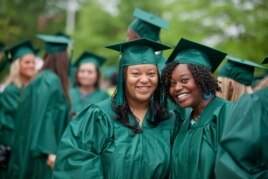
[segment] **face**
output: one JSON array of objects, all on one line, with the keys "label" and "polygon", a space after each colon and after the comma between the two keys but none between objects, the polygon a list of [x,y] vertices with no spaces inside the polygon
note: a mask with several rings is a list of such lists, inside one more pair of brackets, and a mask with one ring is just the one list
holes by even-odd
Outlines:
[{"label": "face", "polygon": [[85,63],[80,65],[78,70],[77,77],[80,85],[83,86],[94,86],[97,80],[97,76],[98,76],[97,72],[96,65],[92,63]]},{"label": "face", "polygon": [[196,84],[191,72],[189,70],[187,64],[179,64],[173,71],[172,73],[169,92],[170,94],[180,107],[185,108],[189,107],[193,107],[194,108],[200,104],[203,99],[198,87]]},{"label": "face", "polygon": [[126,78],[126,95],[129,102],[131,101],[140,102],[148,102],[156,89],[158,84],[158,76],[157,69],[156,65],[150,64],[143,64],[141,65],[135,65],[127,67]]},{"label": "face", "polygon": [[129,29],[128,28],[127,35],[127,41],[129,41],[140,38],[140,36],[136,33]]},{"label": "face", "polygon": [[34,76],[36,72],[35,67],[35,56],[31,54],[27,54],[22,57],[21,56],[20,63],[20,73],[23,77],[30,78]]}]

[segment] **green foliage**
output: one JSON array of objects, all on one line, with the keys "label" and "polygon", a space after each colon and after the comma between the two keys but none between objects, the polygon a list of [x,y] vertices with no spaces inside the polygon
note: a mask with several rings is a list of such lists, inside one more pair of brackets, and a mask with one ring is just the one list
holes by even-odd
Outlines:
[{"label": "green foliage", "polygon": [[[250,1],[246,0],[193,0],[191,1],[185,0],[113,0],[109,1],[101,0],[77,0],[81,5],[79,10],[76,15],[75,31],[73,35],[75,52],[73,57],[77,58],[84,50],[92,51],[109,59],[107,65],[117,64],[118,54],[103,47],[109,44],[125,41],[127,34],[127,27],[133,18],[132,14],[135,7],[139,7],[158,15],[169,21],[169,29],[161,31],[161,38],[162,42],[170,45],[175,46],[179,39],[183,37],[210,45],[238,57],[249,59],[259,62],[267,55],[268,48],[266,41],[268,34],[268,5],[265,0],[254,0]],[[62,6],[68,1],[56,0],[37,0],[33,1],[29,0],[0,0],[0,27],[2,31],[0,35],[0,40],[8,44],[12,44],[22,39],[33,38],[37,32],[42,33],[53,33],[65,30],[66,18],[66,8]],[[108,11],[107,9],[108,5],[113,5],[114,11]],[[171,51],[167,51],[163,55],[168,56]]]},{"label": "green foliage", "polygon": [[31,39],[35,37],[36,33],[40,32],[43,33],[50,33],[61,30],[64,25],[65,16],[62,10],[56,7],[55,5],[47,4],[48,1],[44,0],[34,0],[36,1],[28,0],[0,0],[1,7],[0,8],[0,29],[1,27],[0,41],[4,42],[8,46],[22,40],[27,39]]}]

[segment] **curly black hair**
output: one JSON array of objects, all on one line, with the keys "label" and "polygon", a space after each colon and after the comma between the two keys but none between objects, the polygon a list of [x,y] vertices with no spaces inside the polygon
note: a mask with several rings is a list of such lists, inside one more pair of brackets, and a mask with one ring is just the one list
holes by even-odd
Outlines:
[{"label": "curly black hair", "polygon": [[[202,66],[191,64],[187,64],[189,71],[191,72],[194,79],[199,89],[202,94],[207,94],[211,93],[213,95],[217,94],[215,93],[222,90],[219,86],[218,82],[213,76],[211,72],[208,68]],[[161,78],[161,90],[165,95],[167,97],[174,103],[176,103],[175,101],[169,93],[171,82],[170,82],[173,70],[181,63],[178,62],[172,62],[168,64],[167,64],[163,70]]]},{"label": "curly black hair", "polygon": [[[113,110],[116,114],[116,118],[114,120],[118,121],[119,122],[126,127],[130,129],[135,133],[142,133],[142,130],[139,125],[139,121],[138,120],[132,112],[128,104],[127,98],[126,95],[125,88],[123,88],[123,93],[125,101],[124,104],[119,106],[115,104],[115,100],[114,96],[117,94],[116,90],[113,96],[112,105]],[[151,107],[153,108],[150,120],[148,120],[148,124],[152,127],[156,127],[159,123],[167,119],[166,115],[168,115],[169,114],[165,108],[163,106],[161,102],[161,90],[160,83],[158,83],[158,85],[151,99],[150,106]],[[129,120],[128,115],[129,114],[130,114],[135,118],[136,118],[136,123],[132,125]],[[123,84],[125,87],[126,75],[124,75]],[[126,70],[127,68],[125,66],[124,70],[124,74],[126,74]],[[160,79],[160,75],[158,73],[158,79]]]}]

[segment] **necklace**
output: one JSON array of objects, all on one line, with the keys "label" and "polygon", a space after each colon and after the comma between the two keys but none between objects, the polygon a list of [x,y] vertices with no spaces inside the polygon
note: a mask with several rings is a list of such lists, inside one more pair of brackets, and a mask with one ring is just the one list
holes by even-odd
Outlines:
[{"label": "necklace", "polygon": [[134,109],[132,108],[130,108],[130,110],[133,116],[139,125],[141,125],[142,121],[134,114]]},{"label": "necklace", "polygon": [[197,121],[198,120],[200,116],[195,116],[197,117],[192,118],[192,120]]}]

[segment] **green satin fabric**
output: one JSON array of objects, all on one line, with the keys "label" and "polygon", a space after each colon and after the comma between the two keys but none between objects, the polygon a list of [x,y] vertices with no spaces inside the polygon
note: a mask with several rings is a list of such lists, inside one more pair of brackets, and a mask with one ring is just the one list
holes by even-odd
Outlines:
[{"label": "green satin fabric", "polygon": [[[0,101],[0,144],[7,146],[12,146],[12,145],[14,141],[15,134],[14,123],[14,119],[16,115],[22,89],[21,89],[17,87],[13,84],[9,84],[1,94]],[[8,178],[8,169],[0,169],[0,178]]]},{"label": "green satin fabric", "polygon": [[[131,178],[135,179],[146,178],[163,178],[169,174],[171,145],[175,130],[175,114],[170,115],[168,119],[162,122],[155,128],[150,127],[147,121],[150,117],[150,112],[147,113],[143,122],[142,127],[143,133],[137,135],[121,124],[113,120],[115,114],[112,110],[111,105],[111,98],[96,105],[92,105],[83,110],[76,119],[72,121],[66,130],[62,138],[57,155],[56,163],[53,175],[55,179],[60,178],[68,179],[69,178]],[[130,120],[135,121],[130,116]]]},{"label": "green satin fabric", "polygon": [[59,77],[50,70],[45,70],[38,75],[25,89],[22,96],[21,102],[19,105],[16,120],[16,135],[14,144],[12,147],[12,154],[9,167],[10,178],[48,178],[45,176],[51,176],[52,171],[46,164],[47,154],[55,154],[61,137],[68,123],[68,105],[64,95]]},{"label": "green satin fabric", "polygon": [[73,87],[70,91],[70,93],[72,109],[71,111],[72,115],[75,115],[79,113],[83,109],[87,106],[94,103],[100,102],[110,97],[108,93],[100,89],[97,89],[94,91],[89,95],[88,95],[86,99],[83,99],[79,90],[79,87]]},{"label": "green satin fabric", "polygon": [[236,102],[225,125],[220,144],[216,164],[216,169],[215,169],[217,178],[222,179],[228,178],[231,179],[246,178],[257,179],[268,178],[268,88],[266,88],[249,95],[244,95]]},{"label": "green satin fabric", "polygon": [[182,125],[181,128],[176,137],[174,143],[172,155],[172,161],[171,178],[190,179],[206,179],[215,178],[214,169],[215,162],[217,150],[226,117],[229,110],[230,104],[218,97],[216,97],[206,106],[201,115],[196,123],[190,126],[190,114],[186,119]]},{"label": "green satin fabric", "polygon": [[19,101],[22,90],[14,85],[15,84],[9,84],[5,89],[1,95],[0,102],[0,144],[11,146],[14,136],[14,119],[16,115]]}]

